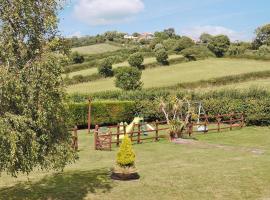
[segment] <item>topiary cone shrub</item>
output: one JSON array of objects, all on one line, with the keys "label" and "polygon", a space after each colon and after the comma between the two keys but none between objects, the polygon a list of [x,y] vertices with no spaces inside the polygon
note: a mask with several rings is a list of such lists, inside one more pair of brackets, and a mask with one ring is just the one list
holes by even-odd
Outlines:
[{"label": "topiary cone shrub", "polygon": [[132,180],[140,178],[135,167],[135,154],[132,148],[132,144],[131,139],[127,136],[129,135],[125,135],[120,146],[120,148],[117,154],[116,161],[116,165],[113,170],[111,175],[112,179],[119,180]]}]

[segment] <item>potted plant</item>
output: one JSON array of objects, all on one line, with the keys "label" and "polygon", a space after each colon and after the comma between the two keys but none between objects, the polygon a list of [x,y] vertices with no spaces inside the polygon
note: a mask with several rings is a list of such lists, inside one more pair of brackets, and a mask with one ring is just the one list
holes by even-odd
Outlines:
[{"label": "potted plant", "polygon": [[111,178],[117,180],[130,180],[139,179],[140,176],[139,175],[135,166],[135,154],[132,148],[132,146],[131,139],[127,136],[129,135],[125,135],[120,146],[120,148],[117,154],[116,161],[116,165],[113,169],[112,171]]}]

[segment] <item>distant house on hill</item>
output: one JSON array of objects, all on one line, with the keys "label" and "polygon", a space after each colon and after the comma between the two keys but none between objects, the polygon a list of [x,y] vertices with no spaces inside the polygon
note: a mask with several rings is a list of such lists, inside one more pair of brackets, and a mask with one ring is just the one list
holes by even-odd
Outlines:
[{"label": "distant house on hill", "polygon": [[138,35],[138,37],[131,35],[127,35],[129,34],[124,35],[124,39],[140,40],[145,39],[146,40],[150,40],[154,38],[154,35],[151,33],[142,33]]},{"label": "distant house on hill", "polygon": [[124,35],[124,39],[132,39],[135,40],[139,38],[131,35]]},{"label": "distant house on hill", "polygon": [[154,38],[154,35],[151,33],[141,33],[143,34],[139,34],[141,35],[137,38],[141,39],[150,40]]}]

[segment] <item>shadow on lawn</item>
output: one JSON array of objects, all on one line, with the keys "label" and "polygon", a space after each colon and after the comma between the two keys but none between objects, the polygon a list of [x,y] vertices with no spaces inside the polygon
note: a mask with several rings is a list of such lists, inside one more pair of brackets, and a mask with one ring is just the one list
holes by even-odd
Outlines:
[{"label": "shadow on lawn", "polygon": [[26,182],[17,184],[11,187],[4,188],[0,188],[0,199],[7,200],[82,200],[86,197],[88,193],[94,193],[99,192],[103,193],[108,192],[112,189],[112,182],[108,175],[108,171],[105,169],[100,170],[71,172],[69,172],[56,174],[52,176],[47,176],[41,180],[37,182]]}]

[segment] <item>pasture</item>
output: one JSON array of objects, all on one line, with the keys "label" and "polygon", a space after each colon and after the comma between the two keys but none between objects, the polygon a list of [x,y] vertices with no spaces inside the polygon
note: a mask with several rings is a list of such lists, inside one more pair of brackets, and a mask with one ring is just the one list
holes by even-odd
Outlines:
[{"label": "pasture", "polygon": [[113,45],[105,43],[100,43],[102,44],[97,44],[93,45],[85,46],[74,48],[71,49],[72,52],[77,52],[81,54],[97,54],[102,53],[115,51],[119,49],[120,49],[120,47]]},{"label": "pasture", "polygon": [[3,174],[0,180],[0,199],[7,200],[26,200],[46,199],[71,200],[75,199],[82,200],[104,200],[108,199],[113,200],[138,200],[145,199],[149,200],[164,199],[177,199],[181,200],[198,199],[215,199],[219,200],[244,199],[270,199],[270,176],[269,172],[270,168],[270,129],[266,127],[246,127],[246,128],[229,132],[201,134],[195,136],[196,140],[188,144],[174,144],[164,139],[155,143],[147,143],[133,146],[136,154],[136,166],[138,169],[141,177],[139,180],[126,182],[116,181],[112,181],[109,177],[109,171],[114,165],[117,148],[110,152],[93,150],[93,135],[89,135],[84,131],[79,131],[79,154],[80,158],[76,163],[69,166],[61,173],[35,171],[28,176],[20,176],[16,179]]},{"label": "pasture", "polygon": [[[69,72],[69,77],[71,78],[76,75],[82,75],[84,76],[93,74],[98,72],[98,69],[96,68],[90,68],[88,69],[82,70],[70,73]],[[144,58],[144,63],[143,63],[144,65],[147,64],[157,63],[156,58],[152,57],[146,57],[148,58]],[[124,62],[115,64],[113,66],[114,69],[118,67],[129,66],[128,60]],[[169,59],[181,58],[183,56],[181,55],[169,55]]]},{"label": "pasture", "polygon": [[[144,84],[144,88],[158,87],[169,86],[184,82],[190,82],[209,79],[219,77],[230,75],[235,75],[244,73],[260,71],[269,70],[270,66],[270,62],[264,61],[253,60],[243,59],[214,58],[212,59],[203,60],[197,61],[177,64],[169,66],[165,66],[149,69],[144,70],[142,74],[142,81]],[[90,93],[109,90],[116,90],[114,83],[114,78],[109,78],[105,79],[99,80],[93,82],[83,83],[72,85],[67,88],[68,93]]]}]

